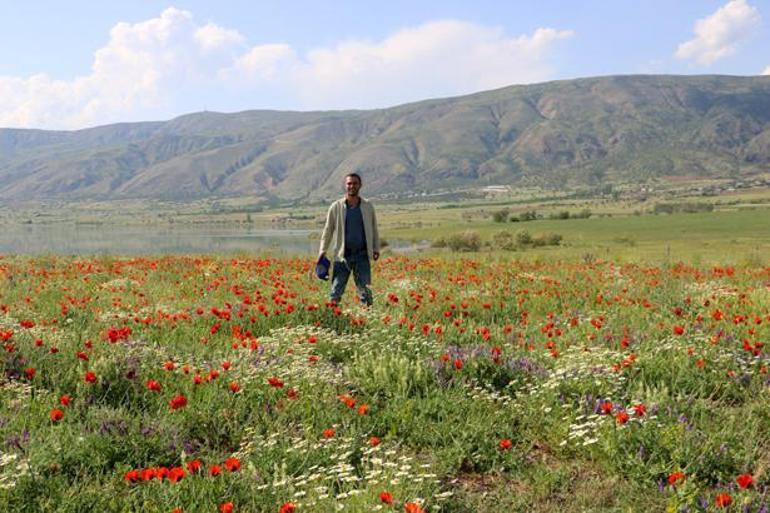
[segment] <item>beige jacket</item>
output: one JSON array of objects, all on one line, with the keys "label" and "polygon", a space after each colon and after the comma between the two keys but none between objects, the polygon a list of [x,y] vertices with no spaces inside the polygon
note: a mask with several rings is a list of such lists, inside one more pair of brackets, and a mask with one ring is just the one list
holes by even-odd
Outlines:
[{"label": "beige jacket", "polygon": [[[328,211],[325,226],[322,233],[319,253],[323,253],[330,257],[339,261],[344,260],[345,222],[345,215],[346,201],[344,197],[332,203]],[[373,260],[373,252],[380,252],[380,243],[374,206],[364,198],[360,198],[360,207],[363,220],[369,260]]]}]

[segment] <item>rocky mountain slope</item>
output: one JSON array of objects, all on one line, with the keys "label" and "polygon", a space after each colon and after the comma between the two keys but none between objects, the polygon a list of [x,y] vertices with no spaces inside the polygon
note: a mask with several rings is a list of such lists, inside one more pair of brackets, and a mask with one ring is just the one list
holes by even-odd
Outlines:
[{"label": "rocky mountain slope", "polygon": [[171,199],[250,195],[316,199],[339,194],[343,175],[354,170],[362,173],[368,193],[400,193],[492,184],[512,184],[560,187],[582,184],[643,182],[653,177],[741,177],[770,170],[770,76],[754,77],[701,76],[608,76],[511,87],[459,97],[424,101],[386,109],[362,111],[304,112],[248,111],[230,114],[206,112],[187,115],[165,122],[125,123],[74,131],[0,129],[0,199],[166,198]]}]

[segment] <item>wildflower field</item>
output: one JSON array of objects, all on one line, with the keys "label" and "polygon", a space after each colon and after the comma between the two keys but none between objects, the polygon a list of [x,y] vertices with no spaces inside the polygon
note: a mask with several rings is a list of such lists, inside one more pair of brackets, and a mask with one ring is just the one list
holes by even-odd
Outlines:
[{"label": "wildflower field", "polygon": [[468,258],[386,257],[374,266],[375,306],[366,310],[356,303],[351,289],[341,305],[326,304],[327,284],[311,277],[311,260],[295,258],[203,257],[124,258],[0,257],[0,366],[0,510],[88,512],[288,512],[679,511],[767,511],[770,462],[770,363],[765,346],[770,334],[770,268],[665,266],[573,261],[529,262],[478,254]]}]

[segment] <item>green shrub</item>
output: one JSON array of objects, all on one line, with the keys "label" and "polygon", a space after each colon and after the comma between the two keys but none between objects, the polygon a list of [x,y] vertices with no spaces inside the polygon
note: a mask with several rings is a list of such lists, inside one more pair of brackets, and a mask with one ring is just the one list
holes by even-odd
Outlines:
[{"label": "green shrub", "polygon": [[516,244],[521,247],[522,246],[526,246],[532,244],[532,236],[529,231],[525,230],[520,230],[516,232],[515,237]]},{"label": "green shrub", "polygon": [[493,221],[499,223],[507,221],[507,220],[509,216],[510,212],[508,208],[503,208],[503,209],[496,211],[492,213],[492,217]]},{"label": "green shrub", "polygon": [[546,233],[533,238],[531,243],[533,247],[548,246],[556,246],[560,244],[562,239],[562,235],[555,233]]},{"label": "green shrub", "polygon": [[446,242],[449,248],[454,251],[478,251],[481,247],[481,239],[478,233],[474,231],[464,231],[466,232],[451,235]]},{"label": "green shrub", "polygon": [[532,221],[537,219],[537,215],[536,211],[532,210],[530,211],[526,211],[520,214],[516,220],[524,222],[528,221]]},{"label": "green shrub", "polygon": [[502,230],[493,234],[491,244],[493,249],[512,250],[517,249],[516,243],[514,239],[513,234],[509,231]]}]

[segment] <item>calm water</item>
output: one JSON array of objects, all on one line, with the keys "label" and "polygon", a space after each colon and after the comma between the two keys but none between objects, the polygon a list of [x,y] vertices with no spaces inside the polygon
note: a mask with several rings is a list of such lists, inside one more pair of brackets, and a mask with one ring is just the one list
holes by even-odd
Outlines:
[{"label": "calm water", "polygon": [[317,254],[319,230],[243,228],[230,228],[222,226],[189,226],[157,227],[85,225],[63,225],[44,225],[0,226],[0,254],[28,254],[33,255],[46,254],[73,255],[114,254],[118,255],[151,254],[261,253],[266,252],[312,255]]},{"label": "calm water", "polygon": [[[259,254],[264,252],[315,256],[318,250],[320,230],[255,228],[239,227],[235,228],[219,225],[159,227],[52,224],[48,225],[26,225],[0,226],[0,254],[54,255],[81,255],[110,254],[114,255],[244,253]],[[418,249],[423,246],[413,246],[409,241],[390,241],[390,250],[397,252],[406,252]]]}]

